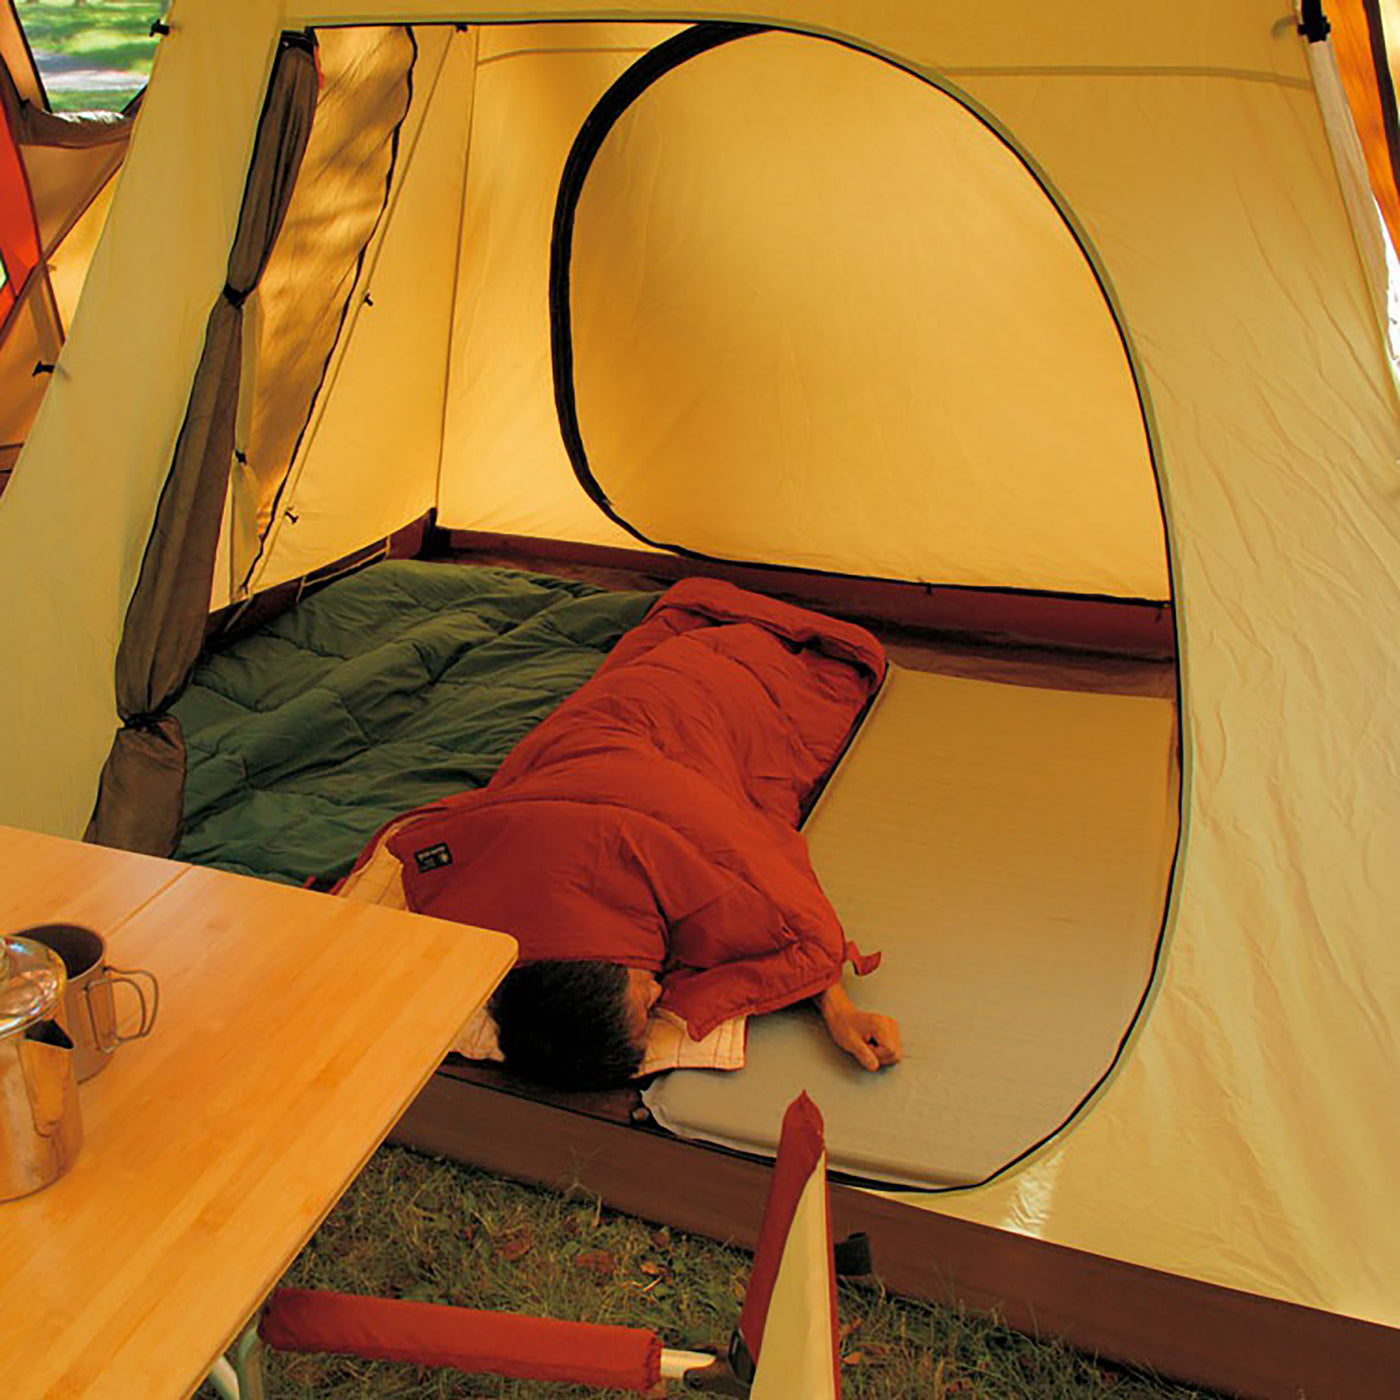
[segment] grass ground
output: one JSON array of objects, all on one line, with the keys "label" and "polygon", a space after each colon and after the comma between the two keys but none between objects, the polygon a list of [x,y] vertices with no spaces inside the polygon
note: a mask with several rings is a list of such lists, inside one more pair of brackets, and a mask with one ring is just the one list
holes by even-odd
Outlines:
[{"label": "grass ground", "polygon": [[[654,1329],[666,1345],[695,1349],[725,1346],[738,1313],[751,1262],[748,1253],[604,1210],[591,1197],[568,1198],[397,1148],[381,1148],[283,1280],[293,1285]],[[840,1303],[845,1400],[1205,1400],[1207,1393],[1105,1365],[1053,1341],[1037,1341],[985,1317],[893,1299],[874,1286],[843,1284]],[[498,1397],[567,1400],[601,1393],[566,1386],[457,1375],[411,1365],[272,1355],[268,1370],[272,1400],[367,1400],[371,1397]]]}]

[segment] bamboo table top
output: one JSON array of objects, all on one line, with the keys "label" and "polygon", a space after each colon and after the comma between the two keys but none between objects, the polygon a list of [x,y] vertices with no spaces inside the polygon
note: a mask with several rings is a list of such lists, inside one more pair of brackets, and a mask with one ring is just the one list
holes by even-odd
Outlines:
[{"label": "bamboo table top", "polygon": [[0,827],[0,928],[9,933],[40,922],[82,922],[103,934],[113,965],[149,969],[160,981],[160,1013],[152,1036],[119,1047],[103,1071],[79,1087],[85,1143],[71,1171],[39,1193],[0,1206],[0,1396],[176,1397],[192,1393],[435,1069],[459,1032],[515,960],[515,941],[498,934],[220,872]]}]

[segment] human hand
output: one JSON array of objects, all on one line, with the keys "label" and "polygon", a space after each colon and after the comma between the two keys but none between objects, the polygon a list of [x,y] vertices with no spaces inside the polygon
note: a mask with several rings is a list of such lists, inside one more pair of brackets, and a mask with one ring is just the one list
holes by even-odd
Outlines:
[{"label": "human hand", "polygon": [[850,1055],[865,1069],[873,1072],[898,1062],[903,1054],[898,1024],[893,1018],[857,1007],[839,983],[823,992],[818,999],[819,1009],[829,1034],[837,1046]]}]

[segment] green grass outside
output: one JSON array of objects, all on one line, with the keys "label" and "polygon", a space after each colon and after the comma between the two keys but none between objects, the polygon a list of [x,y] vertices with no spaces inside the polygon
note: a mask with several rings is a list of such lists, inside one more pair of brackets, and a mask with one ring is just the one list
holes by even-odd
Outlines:
[{"label": "green grass outside", "polygon": [[94,86],[72,91],[58,89],[45,70],[48,55],[88,68],[130,73],[144,78],[148,73],[158,40],[150,36],[151,25],[163,15],[167,0],[18,0],[16,9],[38,62],[54,111],[121,110],[134,95],[135,89]]}]

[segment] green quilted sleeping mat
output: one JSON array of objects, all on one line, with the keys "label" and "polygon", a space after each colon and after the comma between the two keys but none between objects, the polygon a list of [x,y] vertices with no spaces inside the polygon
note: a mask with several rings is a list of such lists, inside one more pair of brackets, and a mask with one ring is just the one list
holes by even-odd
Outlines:
[{"label": "green quilted sleeping mat", "polygon": [[391,816],[438,798],[486,783],[517,740],[591,676],[621,634],[640,620],[656,595],[646,592],[609,592],[589,584],[500,568],[386,560],[325,588],[260,629],[204,656],[175,710],[184,731],[189,759],[179,859],[292,883],[344,874],[368,838]]}]

